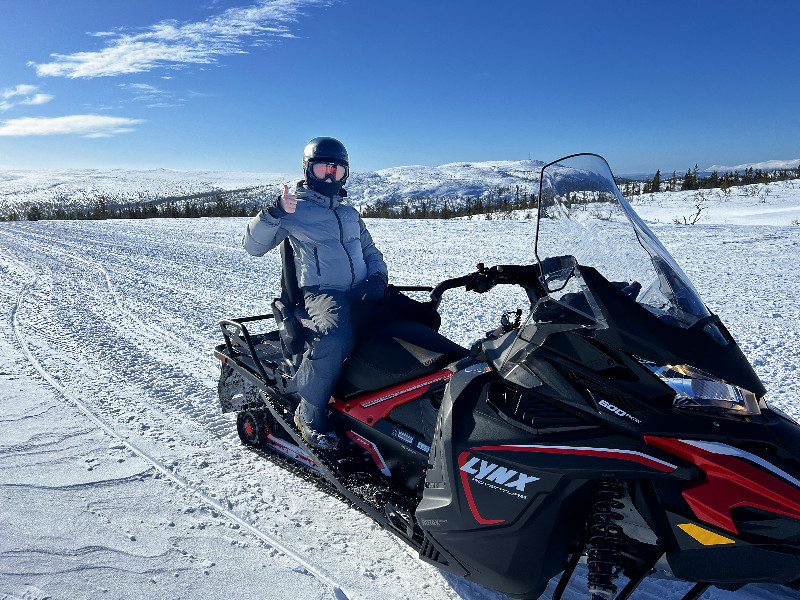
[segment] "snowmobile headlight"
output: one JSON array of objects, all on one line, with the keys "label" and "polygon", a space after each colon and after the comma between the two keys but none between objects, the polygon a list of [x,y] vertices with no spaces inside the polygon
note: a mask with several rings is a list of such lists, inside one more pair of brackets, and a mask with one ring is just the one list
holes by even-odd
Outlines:
[{"label": "snowmobile headlight", "polygon": [[712,408],[739,415],[756,415],[761,413],[760,405],[757,397],[752,392],[726,382],[688,365],[670,365],[664,366],[646,365],[676,392],[672,405],[681,408]]}]

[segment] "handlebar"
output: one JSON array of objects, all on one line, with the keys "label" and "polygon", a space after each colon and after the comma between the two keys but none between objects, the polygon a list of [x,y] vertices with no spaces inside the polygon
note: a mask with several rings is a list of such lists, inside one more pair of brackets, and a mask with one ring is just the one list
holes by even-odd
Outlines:
[{"label": "handlebar", "polygon": [[498,284],[513,284],[520,285],[533,294],[532,298],[538,298],[547,294],[539,281],[540,269],[539,264],[527,265],[499,265],[488,268],[479,263],[477,271],[466,275],[446,280],[438,284],[433,290],[430,295],[432,301],[437,308],[445,291],[463,286],[468,291],[474,291],[478,293],[483,293],[488,291]]},{"label": "handlebar", "polygon": [[441,301],[442,296],[445,291],[459,287],[465,287],[472,277],[471,275],[466,275],[460,277],[446,280],[437,285],[430,294],[431,299],[436,307],[438,307]]}]

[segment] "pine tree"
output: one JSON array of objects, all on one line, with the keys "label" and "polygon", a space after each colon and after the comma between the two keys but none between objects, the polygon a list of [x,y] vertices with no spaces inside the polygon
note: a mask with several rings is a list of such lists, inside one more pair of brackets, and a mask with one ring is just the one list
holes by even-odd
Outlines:
[{"label": "pine tree", "polygon": [[102,196],[101,195],[95,203],[92,214],[91,218],[101,220],[107,219],[109,217],[105,197]]},{"label": "pine tree", "polygon": [[32,205],[29,209],[27,213],[27,221],[38,221],[42,218],[42,214],[41,209],[36,205]]},{"label": "pine tree", "polygon": [[693,190],[692,175],[691,170],[687,170],[686,174],[684,175],[683,182],[681,187],[681,191]]},{"label": "pine tree", "polygon": [[653,179],[652,184],[652,192],[658,192],[660,191],[661,183],[661,176],[660,169],[658,169]]}]

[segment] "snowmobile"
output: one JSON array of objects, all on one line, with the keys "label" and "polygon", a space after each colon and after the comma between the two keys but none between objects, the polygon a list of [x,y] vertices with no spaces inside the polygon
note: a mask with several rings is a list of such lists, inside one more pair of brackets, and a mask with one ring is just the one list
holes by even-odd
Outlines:
[{"label": "snowmobile", "polygon": [[[656,577],[695,583],[684,598],[695,599],[711,586],[731,591],[756,581],[800,588],[800,424],[765,402],[766,389],[719,317],[708,309],[674,259],[621,195],[607,161],[595,154],[579,154],[545,165],[540,172],[537,220],[530,264],[484,266],[431,287],[400,288],[408,296],[423,289],[431,299],[413,301],[418,313],[373,304],[357,319],[356,344],[329,405],[331,422],[340,440],[338,449],[322,452],[307,445],[291,419],[298,400],[291,381],[309,340],[288,243],[283,248],[282,296],[273,302],[271,314],[221,321],[224,342],[215,348],[221,365],[219,392],[222,412],[236,412],[238,433],[244,444],[284,459],[328,483],[332,489],[415,549],[423,561],[515,598],[539,598],[552,578],[561,573],[553,598],[560,598],[579,563],[587,564],[588,593],[593,600],[626,599],[645,578]],[[436,318],[444,293],[457,288],[481,294],[501,285],[522,287],[531,306],[502,314],[499,326],[466,349],[438,332]]]}]

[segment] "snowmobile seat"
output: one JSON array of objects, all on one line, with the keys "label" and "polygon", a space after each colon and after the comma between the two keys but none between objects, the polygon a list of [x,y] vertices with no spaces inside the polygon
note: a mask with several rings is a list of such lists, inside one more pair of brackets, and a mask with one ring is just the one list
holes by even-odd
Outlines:
[{"label": "snowmobile seat", "polygon": [[[391,290],[393,301],[389,304],[354,304],[351,316],[355,338],[355,349],[344,365],[342,376],[335,392],[338,397],[347,397],[363,391],[372,391],[432,372],[468,354],[467,350],[438,333],[441,318],[431,304],[416,301],[395,290]],[[293,376],[302,361],[306,343],[313,334],[303,324],[305,313],[301,291],[297,282],[293,250],[287,238],[280,246],[282,264],[281,297],[273,301],[272,308],[280,337],[284,362],[282,367],[288,375]]]},{"label": "snowmobile seat", "polygon": [[371,309],[367,319],[359,315],[363,322],[354,325],[355,347],[349,358],[345,361],[341,377],[334,391],[334,397],[341,399],[351,397],[360,393],[384,388],[435,372],[469,354],[468,350],[445,337],[429,326],[403,316],[387,305],[363,305]]}]

